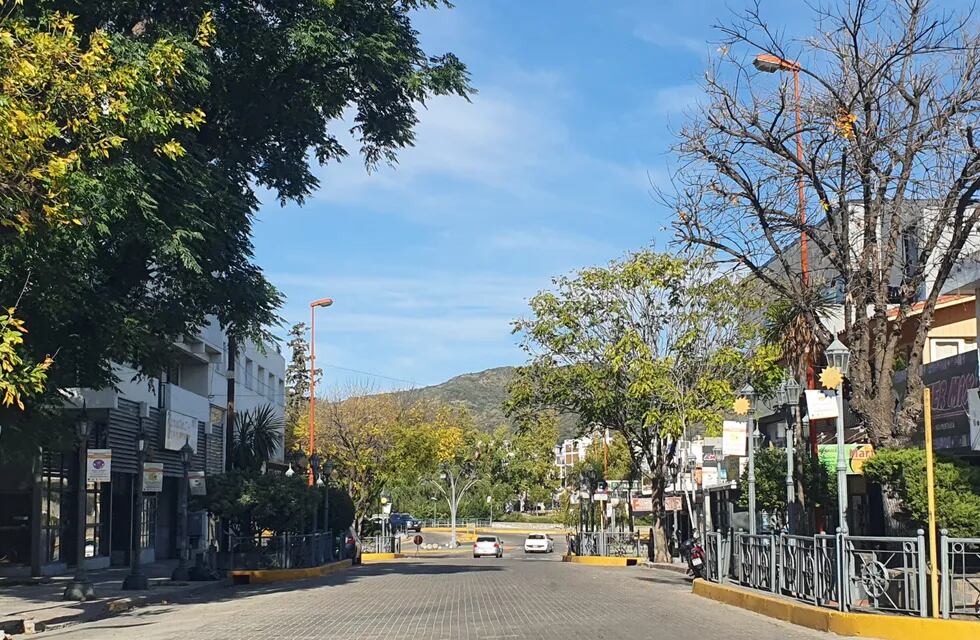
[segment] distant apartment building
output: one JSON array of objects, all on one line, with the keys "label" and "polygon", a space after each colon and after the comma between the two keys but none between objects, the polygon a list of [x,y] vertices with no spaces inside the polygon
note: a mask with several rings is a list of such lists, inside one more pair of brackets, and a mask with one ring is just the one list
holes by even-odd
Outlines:
[{"label": "distant apartment building", "polygon": [[[577,438],[565,439],[554,447],[555,465],[558,470],[558,476],[561,482],[561,486],[566,486],[572,469],[577,463],[586,459],[590,447],[600,444],[603,438],[603,434],[599,429],[589,434]],[[606,444],[613,442],[608,430],[605,432]]]},{"label": "distant apartment building", "polygon": [[[237,414],[268,404],[281,416],[284,410],[285,359],[272,345],[265,350],[251,343],[239,344],[233,369],[230,365],[227,334],[213,321],[194,334],[177,341],[177,355],[168,371],[155,378],[136,379],[134,369],[124,365],[114,366],[119,382],[114,388],[78,390],[70,408],[65,410],[69,420],[77,420],[83,408],[92,425],[87,448],[111,450],[111,481],[87,483],[86,566],[94,568],[128,564],[133,536],[137,537],[143,561],[176,557],[177,487],[183,472],[179,451],[187,443],[194,449],[189,469],[211,475],[224,472],[229,385],[234,384],[234,409]],[[74,542],[78,524],[74,521],[78,465],[73,449],[40,451],[37,459],[0,469],[0,525],[0,548],[6,553],[0,563],[0,574],[47,575],[63,572],[78,561]],[[134,489],[137,470],[136,438],[142,430],[148,441],[146,461],[162,465],[163,477],[159,490],[144,491],[142,521],[133,526]],[[191,539],[201,548],[207,545],[206,520],[200,516],[192,521]],[[282,460],[282,439],[275,459]]]}]

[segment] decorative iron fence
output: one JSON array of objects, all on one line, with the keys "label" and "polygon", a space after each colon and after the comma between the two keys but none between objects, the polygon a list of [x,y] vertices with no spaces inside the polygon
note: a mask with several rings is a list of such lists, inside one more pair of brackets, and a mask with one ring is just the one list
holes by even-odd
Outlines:
[{"label": "decorative iron fence", "polygon": [[577,555],[586,556],[631,557],[641,557],[646,555],[645,546],[640,540],[639,534],[634,532],[610,532],[581,532],[576,535],[576,547]]},{"label": "decorative iron fence", "polygon": [[307,568],[325,564],[340,556],[338,539],[330,532],[304,535],[290,534],[260,534],[253,536],[229,536],[229,547],[232,570]]},{"label": "decorative iron fence", "polygon": [[[924,616],[928,613],[926,552],[924,534],[920,529],[916,537],[878,537],[819,534],[812,536],[734,533],[730,537],[720,532],[709,533],[706,541],[707,567],[706,579],[717,582],[729,581],[748,587],[797,598],[815,605],[843,610],[862,610]],[[970,588],[975,596],[980,596],[980,539],[959,540],[947,539],[943,544],[944,612],[965,612],[969,607]]]},{"label": "decorative iron fence", "polygon": [[362,538],[362,553],[401,553],[401,536],[371,536]]},{"label": "decorative iron fence", "polygon": [[947,536],[947,532],[943,530],[940,537],[941,589],[941,610],[943,618],[949,618],[955,615],[976,617],[980,618],[980,538],[952,538]]}]

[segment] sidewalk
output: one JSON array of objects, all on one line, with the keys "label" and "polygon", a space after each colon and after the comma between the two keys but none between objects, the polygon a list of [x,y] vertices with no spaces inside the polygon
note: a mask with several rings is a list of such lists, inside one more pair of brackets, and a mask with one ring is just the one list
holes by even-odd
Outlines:
[{"label": "sidewalk", "polygon": [[88,576],[94,586],[96,599],[84,602],[63,601],[62,597],[66,584],[72,579],[72,574],[55,576],[34,582],[28,579],[16,579],[0,578],[0,638],[3,631],[13,634],[29,631],[32,623],[36,631],[50,630],[81,622],[105,618],[139,606],[164,602],[204,591],[216,590],[229,585],[227,580],[200,582],[171,582],[170,575],[176,565],[176,560],[145,565],[143,569],[150,581],[150,589],[146,591],[122,591],[121,583],[130,570],[123,567],[89,572]]}]

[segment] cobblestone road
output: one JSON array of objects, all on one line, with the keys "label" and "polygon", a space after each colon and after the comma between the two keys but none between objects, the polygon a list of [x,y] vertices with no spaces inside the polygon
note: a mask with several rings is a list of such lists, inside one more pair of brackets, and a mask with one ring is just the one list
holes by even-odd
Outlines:
[{"label": "cobblestone road", "polygon": [[308,639],[351,640],[411,639],[415,640],[568,639],[631,639],[644,638],[722,640],[829,639],[825,636],[699,598],[690,593],[690,585],[680,575],[637,568],[604,568],[559,563],[557,556],[515,556],[500,559],[459,556],[370,565],[307,582],[226,589],[219,601],[158,606],[139,610],[123,616],[45,634],[45,638],[65,640],[297,640]]}]

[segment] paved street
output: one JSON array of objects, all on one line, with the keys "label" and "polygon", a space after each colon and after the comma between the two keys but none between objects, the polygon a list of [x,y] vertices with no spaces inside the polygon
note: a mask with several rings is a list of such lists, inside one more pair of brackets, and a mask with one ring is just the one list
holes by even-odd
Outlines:
[{"label": "paved street", "polygon": [[510,549],[503,560],[462,555],[363,566],[339,574],[305,582],[246,587],[223,591],[221,601],[164,605],[138,610],[123,616],[44,635],[61,640],[239,640],[243,638],[269,640],[329,639],[334,640],[408,638],[416,640],[531,638],[535,640],[585,638],[696,638],[700,640],[761,640],[822,638],[826,636],[692,596],[689,583],[677,574],[634,568],[605,568],[561,563],[558,555],[527,557]]}]

